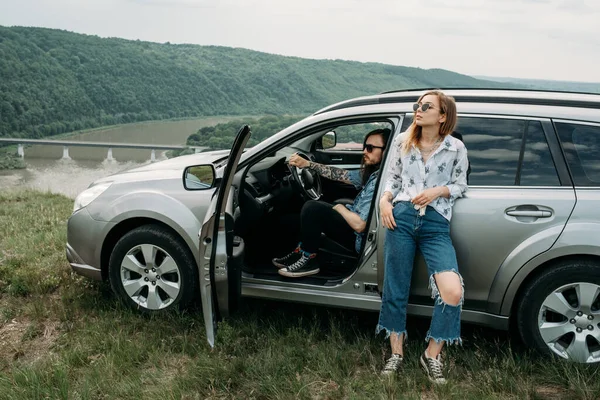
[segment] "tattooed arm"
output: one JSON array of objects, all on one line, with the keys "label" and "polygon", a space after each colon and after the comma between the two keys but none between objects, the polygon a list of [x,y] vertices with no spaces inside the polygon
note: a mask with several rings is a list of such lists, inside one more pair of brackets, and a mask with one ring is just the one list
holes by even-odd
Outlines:
[{"label": "tattooed arm", "polygon": [[289,164],[295,167],[302,168],[308,168],[316,172],[320,175],[326,178],[343,182],[353,184],[353,183],[349,176],[349,171],[343,169],[325,165],[316,163],[309,161],[302,157],[297,154],[293,154],[289,160]]},{"label": "tattooed arm", "polygon": [[330,166],[320,164],[312,162],[309,162],[308,168],[315,171],[320,175],[326,178],[333,180],[340,181],[346,183],[352,183],[349,178],[349,173],[347,170]]}]

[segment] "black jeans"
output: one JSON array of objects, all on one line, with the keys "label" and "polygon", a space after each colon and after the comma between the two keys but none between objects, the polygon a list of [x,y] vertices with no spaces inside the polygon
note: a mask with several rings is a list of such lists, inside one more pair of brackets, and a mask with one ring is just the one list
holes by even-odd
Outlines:
[{"label": "black jeans", "polygon": [[311,253],[317,252],[319,248],[321,233],[325,233],[327,237],[350,249],[354,249],[356,237],[354,231],[342,216],[341,214],[334,210],[332,205],[321,201],[310,200],[303,205],[300,216],[301,223],[300,238],[302,245],[302,249]]}]

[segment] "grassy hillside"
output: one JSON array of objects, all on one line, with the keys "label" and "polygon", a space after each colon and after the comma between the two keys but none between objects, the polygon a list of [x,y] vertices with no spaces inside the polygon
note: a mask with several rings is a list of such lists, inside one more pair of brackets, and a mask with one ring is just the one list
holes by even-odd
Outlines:
[{"label": "grassy hillside", "polygon": [[531,79],[508,78],[499,77],[476,76],[476,78],[510,84],[519,85],[526,88],[547,90],[566,91],[576,92],[595,93],[600,94],[600,82],[595,83],[591,82],[562,81]]},{"label": "grassy hillside", "polygon": [[307,114],[329,104],[349,98],[395,89],[423,87],[500,87],[508,84],[484,81],[440,69],[427,70],[390,65],[332,60],[314,60],[280,56],[242,49],[210,46],[161,44],[112,38],[107,39],[52,29],[0,26],[0,136],[42,137],[85,128],[144,120],[209,115]]},{"label": "grassy hillside", "polygon": [[423,338],[428,328],[429,319],[410,318],[403,372],[390,378],[379,375],[389,346],[382,336],[374,337],[377,313],[246,299],[239,313],[219,324],[216,347],[212,349],[207,345],[202,312],[196,308],[185,312],[145,316],[124,308],[107,286],[73,275],[65,258],[66,220],[72,211],[72,200],[52,194],[27,191],[0,193],[0,399],[312,399],[599,399],[600,381],[597,367],[541,358],[518,346],[513,347],[505,333],[463,324],[464,346],[447,348],[450,383],[446,386],[434,387],[420,370],[417,360],[425,345]]}]

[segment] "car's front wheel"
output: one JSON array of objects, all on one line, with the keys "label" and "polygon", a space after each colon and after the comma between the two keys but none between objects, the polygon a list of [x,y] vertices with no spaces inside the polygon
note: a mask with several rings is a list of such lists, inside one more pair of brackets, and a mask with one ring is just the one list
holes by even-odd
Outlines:
[{"label": "car's front wheel", "polygon": [[523,341],[528,345],[544,353],[551,354],[570,361],[581,363],[593,363],[600,362],[600,264],[589,260],[565,261],[542,273],[529,283],[525,290],[517,311],[517,323]]},{"label": "car's front wheel", "polygon": [[145,312],[153,312],[175,308],[184,308],[195,296],[198,283],[197,274],[197,268],[193,257],[188,248],[181,239],[170,231],[157,225],[144,225],[133,230],[124,235],[116,244],[109,261],[109,276],[111,287],[124,303],[133,308]]}]

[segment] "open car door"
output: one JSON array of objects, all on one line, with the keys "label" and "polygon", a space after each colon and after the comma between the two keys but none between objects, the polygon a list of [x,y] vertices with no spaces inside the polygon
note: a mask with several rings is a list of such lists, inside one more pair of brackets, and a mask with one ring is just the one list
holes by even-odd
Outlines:
[{"label": "open car door", "polygon": [[236,137],[224,171],[221,182],[212,200],[201,229],[199,238],[200,264],[199,277],[202,306],[208,342],[213,348],[216,334],[216,324],[217,320],[228,316],[241,292],[241,278],[240,251],[243,255],[243,243],[241,239],[233,237],[233,192],[232,183],[240,158],[251,133],[247,125],[241,128]]}]

